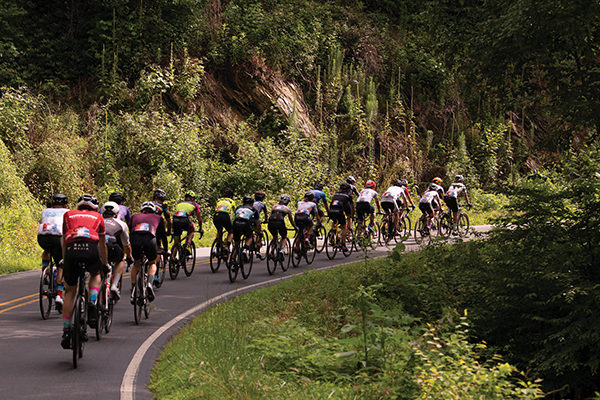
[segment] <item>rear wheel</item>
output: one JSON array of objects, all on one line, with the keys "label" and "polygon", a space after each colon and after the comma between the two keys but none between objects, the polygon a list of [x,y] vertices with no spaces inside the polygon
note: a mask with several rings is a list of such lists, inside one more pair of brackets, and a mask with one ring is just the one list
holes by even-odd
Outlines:
[{"label": "rear wheel", "polygon": [[428,239],[429,235],[429,230],[426,225],[426,221],[425,218],[420,218],[417,222],[415,226],[414,232],[415,242],[418,244],[422,244],[425,240],[425,243]]},{"label": "rear wheel", "polygon": [[183,245],[183,251],[185,255],[185,258],[182,257],[183,265],[184,272],[187,277],[191,276],[195,267],[196,253],[195,245],[192,240],[189,244],[187,243]]},{"label": "rear wheel", "polygon": [[158,259],[156,276],[159,279],[155,279],[154,284],[156,288],[160,288],[162,285],[164,281],[166,270],[167,259],[167,255],[163,253],[158,255]]},{"label": "rear wheel", "polygon": [[464,237],[468,234],[469,226],[469,220],[468,215],[461,212],[459,215],[458,226],[458,233],[460,237]]},{"label": "rear wheel", "polygon": [[269,274],[269,275],[273,275],[276,269],[277,264],[278,260],[277,259],[278,255],[277,250],[277,245],[278,239],[272,239],[269,243],[267,247],[267,270]]},{"label": "rear wheel", "polygon": [[334,259],[337,252],[336,233],[332,228],[327,235],[326,240],[326,252],[328,259],[332,260]]},{"label": "rear wheel", "polygon": [[180,264],[179,261],[174,258],[173,255],[176,251],[178,257],[181,258],[182,252],[182,251],[181,247],[179,243],[172,245],[171,254],[172,254],[170,258],[169,259],[169,274],[171,279],[174,280],[177,278],[179,271]]},{"label": "rear wheel", "polygon": [[105,315],[104,310],[105,312],[105,306],[107,298],[106,295],[106,285],[103,281],[102,285],[101,290],[98,297],[96,308],[96,325],[95,332],[97,340],[101,340],[106,322]]},{"label": "rear wheel", "polygon": [[412,228],[410,219],[406,216],[402,218],[399,224],[399,232],[401,237],[400,240],[402,241],[406,240],[411,236],[412,232]]},{"label": "rear wheel", "polygon": [[316,255],[317,239],[313,232],[309,238],[308,243],[308,247],[305,248],[305,258],[306,260],[309,265],[313,262]]},{"label": "rear wheel", "polygon": [[317,253],[321,253],[325,248],[326,244],[326,239],[327,233],[325,228],[322,224],[318,224],[315,228],[314,230],[314,234],[316,238],[316,251]]},{"label": "rear wheel", "polygon": [[138,272],[138,276],[136,280],[136,284],[134,288],[134,319],[136,324],[139,324],[141,320],[141,314],[143,306],[144,299],[143,281],[143,264]]},{"label": "rear wheel", "polygon": [[345,245],[345,250],[342,251],[345,257],[347,257],[351,255],[354,245],[354,234],[352,230],[353,229],[347,229]]},{"label": "rear wheel", "polygon": [[143,289],[144,287],[143,294],[143,307],[145,318],[148,319],[150,314],[151,308],[151,304],[149,300],[148,299],[148,276],[145,272],[143,278]]},{"label": "rear wheel", "polygon": [[43,319],[48,319],[51,312],[54,297],[53,272],[52,273],[53,268],[50,266],[48,266],[44,268],[43,267],[40,278],[39,291],[39,305],[41,314]]},{"label": "rear wheel", "polygon": [[210,252],[210,267],[212,272],[215,273],[219,270],[221,261],[221,252],[223,251],[223,247],[218,239],[215,239],[212,244]]},{"label": "rear wheel", "polygon": [[108,305],[108,309],[106,313],[105,333],[109,333],[112,325],[114,306],[114,300],[110,297],[109,296]]},{"label": "rear wheel", "polygon": [[449,238],[452,230],[453,222],[452,217],[448,214],[445,213],[440,217],[439,222],[439,230],[438,232],[441,237],[445,239]]},{"label": "rear wheel", "polygon": [[234,245],[232,250],[228,264],[229,279],[232,284],[236,280],[238,273],[238,269],[241,253],[241,246],[239,243]]},{"label": "rear wheel", "polygon": [[245,250],[242,252],[242,256],[246,253],[246,257],[243,257],[242,258],[242,260],[241,267],[242,265],[241,271],[243,279],[247,279],[250,275],[252,268],[255,249],[254,248],[254,243],[252,243],[249,250]]},{"label": "rear wheel", "polygon": [[279,262],[281,269],[285,272],[289,268],[290,258],[290,252],[291,248],[290,243],[291,243],[289,238],[286,238],[286,239],[279,253]]},{"label": "rear wheel", "polygon": [[300,265],[300,262],[302,258],[302,243],[304,235],[302,231],[300,233],[296,235],[293,246],[292,245],[291,259],[292,265],[295,269],[296,268]]}]

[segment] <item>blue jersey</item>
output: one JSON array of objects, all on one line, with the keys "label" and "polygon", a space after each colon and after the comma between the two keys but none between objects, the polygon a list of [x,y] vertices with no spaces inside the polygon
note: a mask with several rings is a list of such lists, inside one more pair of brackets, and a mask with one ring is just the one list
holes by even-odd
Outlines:
[{"label": "blue jersey", "polygon": [[261,201],[255,201],[252,207],[258,212],[258,216],[257,219],[261,218],[260,217],[261,212],[267,212],[267,209],[265,203]]},{"label": "blue jersey", "polygon": [[322,200],[325,205],[327,202],[326,194],[323,191],[315,189],[314,190],[310,190],[309,193],[313,193],[314,194],[314,198],[313,202],[318,205],[319,201]]}]

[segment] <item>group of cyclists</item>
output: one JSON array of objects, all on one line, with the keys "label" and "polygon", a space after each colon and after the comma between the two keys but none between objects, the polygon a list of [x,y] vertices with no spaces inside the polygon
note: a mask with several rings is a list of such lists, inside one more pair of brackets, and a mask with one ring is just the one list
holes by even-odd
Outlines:
[{"label": "group of cyclists", "polygon": [[[69,210],[67,196],[59,193],[53,195],[51,205],[43,211],[38,231],[38,243],[43,248],[42,268],[47,268],[52,258],[58,266],[56,304],[58,312],[62,311],[63,325],[62,348],[69,349],[71,345],[71,319],[78,278],[84,267],[89,273],[88,326],[96,328],[96,302],[102,280],[101,273],[109,264],[113,266],[113,282],[110,289],[111,297],[116,301],[122,297],[119,286],[126,265],[131,265],[131,281],[130,300],[133,305],[136,280],[143,254],[148,261],[148,301],[155,299],[154,284],[160,252],[165,252],[174,260],[180,255],[169,252],[167,236],[172,233],[174,240],[179,240],[183,232],[188,232],[184,239],[190,244],[196,231],[203,233],[201,212],[193,191],[187,191],[183,200],[175,204],[172,215],[166,203],[167,193],[161,189],[155,189],[151,201],[143,202],[138,213],[132,214],[130,209],[124,205],[125,197],[121,193],[113,192],[101,207],[95,196],[84,194],[77,200],[76,209]],[[368,222],[369,230],[374,225],[375,208],[391,216],[396,229],[401,215],[416,206],[410,196],[407,179],[397,179],[379,196],[374,180],[368,180],[360,192],[355,188],[356,180],[350,175],[334,192],[329,203],[321,182],[315,183],[314,188],[306,192],[294,208],[290,203],[292,198],[286,194],[280,196],[270,212],[264,202],[266,194],[259,190],[253,196],[243,196],[241,205],[236,206],[233,189],[226,188],[216,203],[213,219],[218,239],[227,231],[224,249],[229,249],[233,241],[237,242],[245,238],[244,251],[251,251],[253,236],[259,239],[253,250],[261,249],[261,232],[265,223],[275,243],[285,246],[288,239],[286,219],[293,229],[302,229],[309,237],[316,224],[323,224],[326,215],[335,227],[341,227],[342,250],[345,251],[347,230],[345,226],[352,226],[353,220]],[[439,177],[434,178],[419,200],[419,210],[432,218],[442,211],[442,200],[452,212],[455,225],[458,218],[458,197],[463,196],[470,205],[463,175],[457,175],[454,181],[445,192]],[[258,250],[255,254],[261,261],[264,257]],[[194,225],[193,216],[197,220],[198,228]]]}]

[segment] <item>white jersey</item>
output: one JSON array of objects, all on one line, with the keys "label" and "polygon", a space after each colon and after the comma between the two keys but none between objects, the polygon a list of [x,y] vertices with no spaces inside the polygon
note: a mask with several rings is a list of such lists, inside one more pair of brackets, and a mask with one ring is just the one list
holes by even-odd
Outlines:
[{"label": "white jersey", "polygon": [[381,202],[394,202],[398,199],[400,199],[404,197],[404,192],[403,188],[396,186],[392,186],[385,191],[382,196]]},{"label": "white jersey", "polygon": [[460,182],[456,182],[451,184],[446,193],[446,195],[448,195],[457,198],[464,193],[466,196],[467,192],[466,186],[462,183]]},{"label": "white jersey", "polygon": [[49,235],[62,236],[63,216],[70,209],[62,208],[47,208],[42,211],[41,222],[38,228],[38,235]]},{"label": "white jersey", "polygon": [[433,200],[437,200],[439,197],[438,192],[435,190],[429,190],[425,192],[420,200],[420,203],[427,203],[431,204]]},{"label": "white jersey", "polygon": [[359,197],[357,199],[357,203],[360,202],[365,202],[370,203],[373,199],[374,198],[378,200],[379,200],[379,196],[375,190],[369,188],[365,188],[359,193]]}]

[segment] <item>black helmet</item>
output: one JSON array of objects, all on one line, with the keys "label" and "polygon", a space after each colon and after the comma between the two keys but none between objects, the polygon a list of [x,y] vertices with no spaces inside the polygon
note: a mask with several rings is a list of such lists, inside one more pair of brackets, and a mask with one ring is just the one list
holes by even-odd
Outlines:
[{"label": "black helmet", "polygon": [[55,205],[65,206],[68,202],[67,196],[61,193],[57,193],[53,195],[52,200],[52,204]]},{"label": "black helmet", "polygon": [[99,203],[97,199],[93,196],[88,194],[84,194],[78,199],[77,204],[78,209],[82,209],[82,207],[85,207],[90,209],[94,211],[97,211],[99,207]]},{"label": "black helmet", "polygon": [[255,194],[255,200],[257,201],[261,201],[265,199],[266,195],[263,191],[257,191]]},{"label": "black helmet", "polygon": [[350,191],[351,189],[351,187],[349,183],[348,183],[345,182],[340,185],[340,192],[345,193]]},{"label": "black helmet", "polygon": [[317,181],[314,185],[314,189],[317,190],[321,190],[319,191],[323,190],[323,184],[319,181]]},{"label": "black helmet", "polygon": [[309,199],[307,200],[311,201],[313,200],[315,196],[313,192],[310,191],[305,193],[304,198]]},{"label": "black helmet", "polygon": [[396,180],[393,182],[393,186],[395,186],[399,187],[403,186],[401,180]]},{"label": "black helmet", "polygon": [[460,175],[456,175],[455,180],[455,182],[463,182],[464,180],[464,176],[459,174]]},{"label": "black helmet", "polygon": [[434,183],[433,183],[429,185],[428,190],[431,191],[435,191],[439,189],[439,185],[438,185]]},{"label": "black helmet", "polygon": [[120,205],[121,204],[123,203],[125,199],[123,194],[119,192],[114,192],[109,195],[109,201],[112,201]]},{"label": "black helmet", "polygon": [[250,196],[244,196],[243,199],[243,204],[253,204],[254,202],[253,198]]},{"label": "black helmet", "polygon": [[162,201],[166,200],[167,196],[165,191],[162,189],[155,189],[153,193],[153,198]]},{"label": "black helmet", "polygon": [[289,204],[290,200],[290,197],[286,194],[284,194],[279,197],[279,202],[284,205],[285,205]]},{"label": "black helmet", "polygon": [[228,197],[229,198],[233,197],[234,193],[234,191],[230,188],[225,188],[222,193],[224,197]]}]

